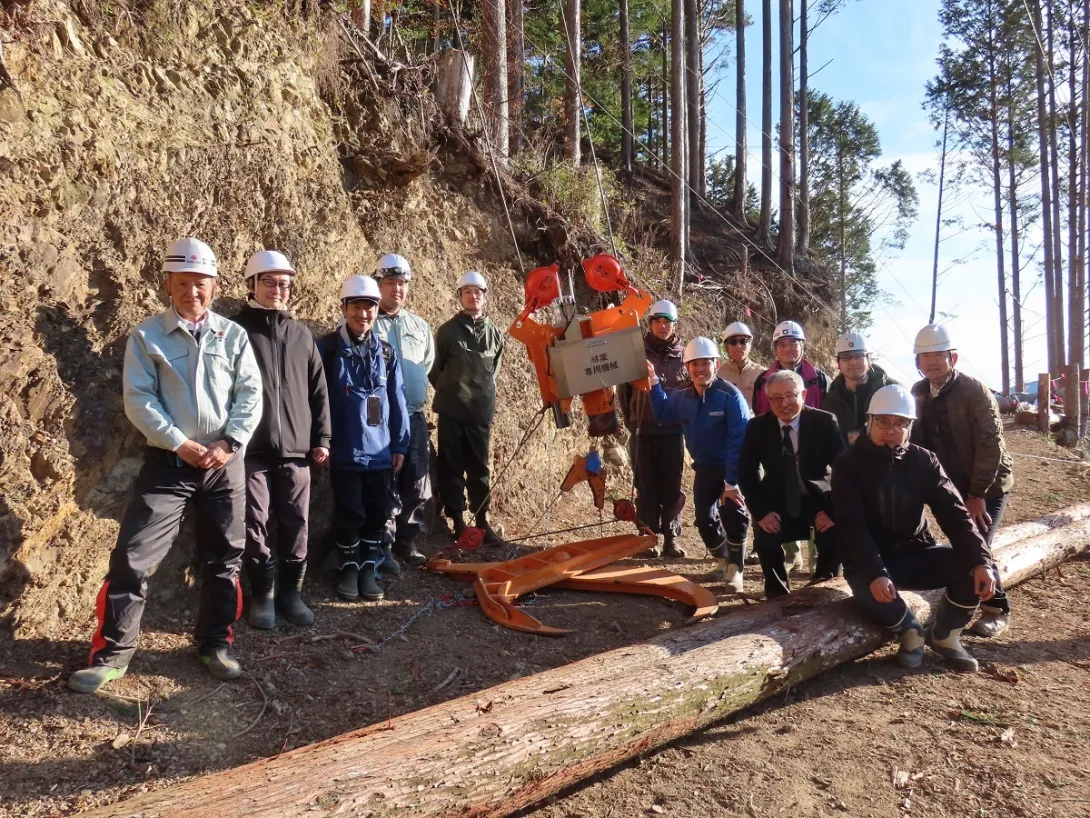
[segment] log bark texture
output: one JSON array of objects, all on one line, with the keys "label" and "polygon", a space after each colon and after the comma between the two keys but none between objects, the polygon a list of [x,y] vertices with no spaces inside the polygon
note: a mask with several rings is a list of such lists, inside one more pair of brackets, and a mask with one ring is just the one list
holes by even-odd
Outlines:
[{"label": "log bark texture", "polygon": [[436,90],[436,98],[440,107],[447,115],[451,123],[464,126],[468,117],[472,91],[474,64],[474,56],[458,49],[450,49],[442,53],[438,60],[438,76]]},{"label": "log bark texture", "polygon": [[[89,818],[112,816],[211,818],[225,816],[300,816],[311,813],[387,816],[504,816],[633,756],[697,730],[835,666],[865,656],[888,641],[888,634],[858,615],[843,579],[715,620],[499,686],[272,758],[197,779],[86,814]],[[1008,588],[1078,553],[1090,544],[1090,503],[1000,531],[994,552],[1005,584]],[[902,595],[921,619],[943,592]]]}]

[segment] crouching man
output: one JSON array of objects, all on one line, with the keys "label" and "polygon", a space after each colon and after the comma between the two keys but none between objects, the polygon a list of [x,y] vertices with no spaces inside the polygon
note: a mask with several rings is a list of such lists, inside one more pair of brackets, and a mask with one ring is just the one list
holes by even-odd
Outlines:
[{"label": "crouching man", "polygon": [[262,416],[262,386],[258,367],[245,330],[208,309],[216,293],[217,261],[210,247],[195,238],[184,238],[172,244],[162,264],[171,307],[135,327],[126,346],[123,380],[125,415],[147,439],[144,458],[96,604],[97,629],[92,642],[89,667],[72,674],[68,687],[87,694],[124,675],[137,646],[140,624],[146,601],[148,580],[166,556],[179,531],[186,506],[191,500],[197,513],[197,558],[202,567],[200,607],[194,633],[199,658],[214,677],[227,681],[241,675],[241,665],[229,654],[234,622],[241,613],[242,597],[238,579],[245,541],[245,470],[239,450],[249,441]]},{"label": "crouching man", "polygon": [[379,600],[385,597],[376,577],[387,520],[390,515],[392,478],[399,472],[409,447],[409,426],[399,358],[392,347],[372,332],[380,300],[379,286],[372,277],[354,275],[345,280],[341,290],[341,309],[344,319],[335,331],[318,340],[328,386],[332,431],[330,454],[331,482],[335,505],[333,527],[339,559],[338,595],[347,600]]},{"label": "crouching man", "polygon": [[[833,497],[846,575],[855,599],[868,615],[900,638],[897,662],[908,669],[921,665],[925,642],[957,670],[976,671],[979,663],[960,644],[960,635],[975,615],[979,602],[991,599],[997,588],[992,558],[960,495],[932,452],[908,443],[917,403],[910,392],[897,384],[880,388],[871,398],[867,428],[852,447],[836,459],[832,477]],[[898,589],[924,590],[946,588],[927,634],[899,594]],[[951,545],[937,545],[931,534],[923,512],[926,503]]]}]

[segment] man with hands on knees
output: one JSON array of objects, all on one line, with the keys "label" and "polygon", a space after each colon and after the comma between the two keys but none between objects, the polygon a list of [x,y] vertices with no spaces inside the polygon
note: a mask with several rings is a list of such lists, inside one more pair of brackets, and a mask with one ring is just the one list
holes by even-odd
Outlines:
[{"label": "man with hands on knees", "polygon": [[705,337],[696,337],[684,348],[683,361],[692,384],[666,393],[652,364],[648,362],[648,376],[651,383],[650,402],[655,418],[661,423],[680,423],[693,464],[694,473],[694,505],[697,529],[709,553],[723,563],[728,591],[742,592],[744,549],[750,519],[738,487],[738,460],[749,412],[741,391],[717,375],[719,351],[714,341]]},{"label": "man with hands on knees", "polygon": [[217,679],[230,680],[242,675],[241,665],[228,653],[242,601],[238,578],[245,542],[246,475],[240,450],[250,439],[262,416],[262,380],[247,334],[239,325],[210,311],[218,275],[216,256],[203,241],[184,237],[171,246],[161,266],[171,307],[139,324],[131,333],[126,348],[123,381],[125,415],[147,439],[144,457],[96,605],[97,629],[92,641],[89,666],[69,678],[69,688],[89,694],[125,674],[137,646],[141,619],[146,603],[147,583],[169,551],[179,531],[186,506],[192,500],[196,510],[197,556],[202,568],[200,606],[194,633],[199,659]]},{"label": "man with hands on knees", "polygon": [[[908,442],[916,415],[915,397],[898,384],[880,388],[871,399],[866,432],[835,461],[832,480],[834,505],[847,578],[856,601],[870,617],[899,637],[898,664],[909,669],[921,665],[925,643],[957,670],[975,672],[979,663],[961,646],[960,635],[972,619],[980,602],[990,600],[997,591],[997,578],[989,549],[973,522],[961,497],[933,453]],[[927,634],[899,594],[898,589],[924,590],[946,588]],[[936,544],[923,514],[926,503],[951,545]]]}]

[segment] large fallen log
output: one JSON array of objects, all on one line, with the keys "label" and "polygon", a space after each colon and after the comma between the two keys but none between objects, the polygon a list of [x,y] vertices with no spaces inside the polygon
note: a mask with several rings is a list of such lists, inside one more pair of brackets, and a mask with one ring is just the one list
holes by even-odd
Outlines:
[{"label": "large fallen log", "polygon": [[[504,816],[617,763],[696,730],[837,665],[865,656],[886,643],[888,635],[859,616],[841,579],[773,603],[761,604],[642,643],[616,650],[413,713],[279,756],[194,780],[86,814],[90,816],[198,817],[243,816],[299,816],[312,812],[375,816]],[[995,548],[1001,576],[1008,587],[1061,562],[1090,546],[1090,503],[1000,532]],[[903,595],[921,619],[942,592]]]}]

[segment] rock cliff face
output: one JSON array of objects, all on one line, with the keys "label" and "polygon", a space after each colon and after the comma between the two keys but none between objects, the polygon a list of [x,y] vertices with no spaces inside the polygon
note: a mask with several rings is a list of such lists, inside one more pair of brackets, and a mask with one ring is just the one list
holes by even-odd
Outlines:
[{"label": "rock cliff face", "polygon": [[[479,268],[493,279],[495,320],[505,327],[522,299],[515,256],[503,217],[474,150],[453,149],[449,132],[439,133],[421,69],[375,75],[348,46],[334,19],[241,0],[74,2],[38,0],[0,6],[0,40],[13,85],[0,82],[0,607],[18,637],[84,630],[139,460],[140,439],[123,416],[120,395],[122,356],[129,328],[164,305],[158,267],[163,248],[180,235],[198,235],[217,251],[223,276],[217,310],[231,315],[245,295],[240,275],[247,256],[263,246],[281,248],[299,267],[295,312],[321,330],[333,325],[339,281],[347,274],[370,271],[379,254],[397,250],[415,263],[411,306],[436,325],[454,312],[453,280],[465,269]],[[500,385],[501,410],[495,434],[494,459],[503,463],[540,404],[523,353],[514,342]],[[530,501],[538,510],[545,485],[556,485],[540,454],[538,468],[518,468],[495,498],[499,514]],[[156,592],[172,594],[188,568],[185,549],[175,549],[156,581]],[[378,93],[380,81],[387,87],[417,83],[416,104]],[[540,234],[524,220],[516,229],[532,246]],[[566,454],[560,445],[552,450],[557,480]],[[571,434],[563,447],[582,445]]]}]

